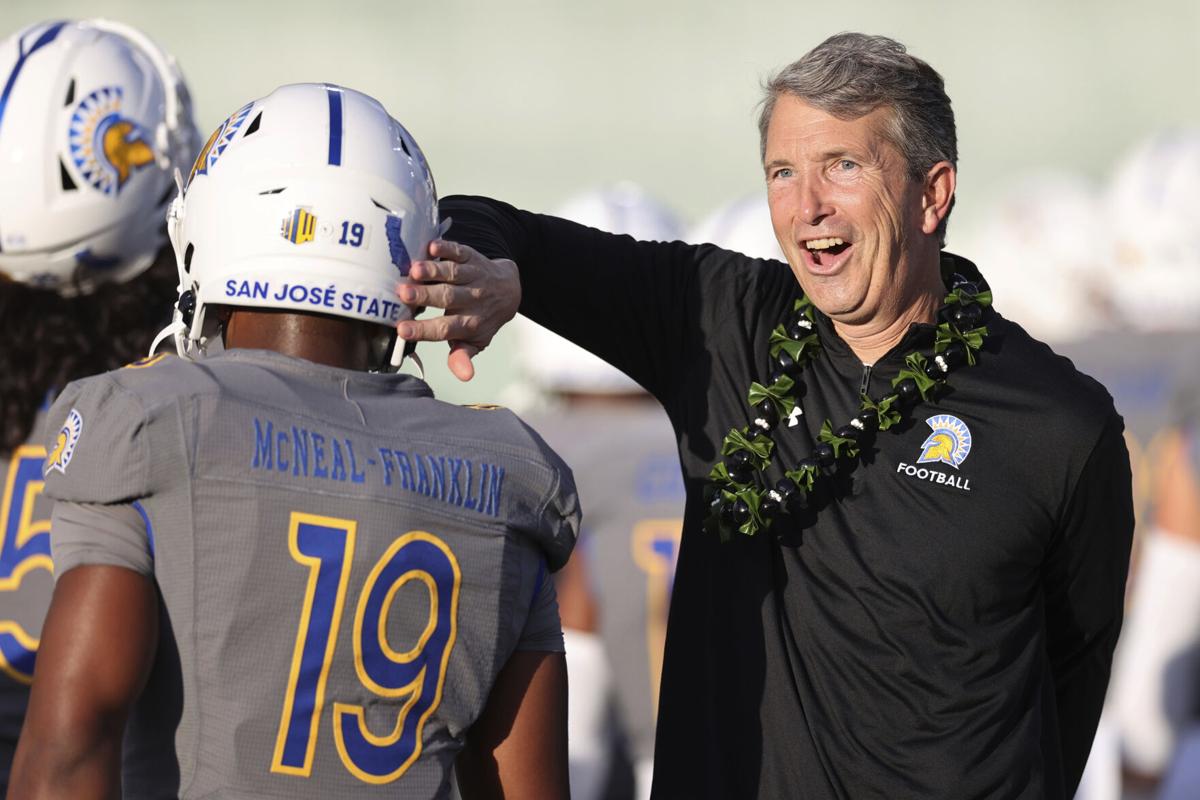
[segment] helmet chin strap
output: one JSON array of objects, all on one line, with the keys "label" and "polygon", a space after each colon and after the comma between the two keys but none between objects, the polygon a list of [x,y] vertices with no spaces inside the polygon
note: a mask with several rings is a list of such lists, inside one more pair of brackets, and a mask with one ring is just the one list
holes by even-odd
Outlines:
[{"label": "helmet chin strap", "polygon": [[161,343],[170,337],[175,340],[177,352],[179,352],[179,344],[180,336],[186,332],[186,327],[181,319],[177,319],[179,315],[176,311],[176,318],[170,324],[157,334],[150,347],[148,355],[154,355]]},{"label": "helmet chin strap", "polygon": [[[169,205],[166,217],[167,236],[176,258],[177,273],[179,280],[176,289],[177,296],[181,296],[186,288],[186,274],[179,246],[179,232],[182,220],[183,206],[183,181],[180,169],[175,167],[173,174],[178,193]],[[184,322],[182,312],[176,304],[171,323],[157,334],[150,347],[150,355],[153,355],[161,343],[169,337],[173,338],[177,354],[186,357],[188,353],[187,340],[190,327]]]},{"label": "helmet chin strap", "polygon": [[399,371],[406,358],[411,360],[417,366],[421,379],[425,381],[425,372],[422,361],[416,352],[416,343],[403,340],[393,333],[394,340],[391,349],[390,357],[384,371],[393,373]]}]

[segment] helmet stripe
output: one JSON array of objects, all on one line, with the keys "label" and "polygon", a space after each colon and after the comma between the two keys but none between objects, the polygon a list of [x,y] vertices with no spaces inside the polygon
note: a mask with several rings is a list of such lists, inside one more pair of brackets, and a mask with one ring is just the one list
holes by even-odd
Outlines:
[{"label": "helmet stripe", "polygon": [[337,87],[327,86],[330,112],[330,133],[328,163],[335,166],[341,166],[342,140],[343,131],[342,112],[342,98],[341,89]]},{"label": "helmet stripe", "polygon": [[18,43],[19,52],[17,61],[0,95],[0,126],[2,124],[8,100],[16,79],[28,57],[41,48],[54,40],[65,25],[67,21],[60,21],[47,28],[35,42],[28,52],[24,52],[22,46],[23,42]]}]

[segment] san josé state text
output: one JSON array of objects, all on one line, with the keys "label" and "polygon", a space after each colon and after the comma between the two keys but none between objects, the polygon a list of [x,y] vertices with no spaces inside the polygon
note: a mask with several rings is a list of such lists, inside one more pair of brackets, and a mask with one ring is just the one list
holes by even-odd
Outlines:
[{"label": "san jos\u00e9 state text", "polygon": [[339,291],[334,285],[322,286],[311,286],[300,283],[286,283],[273,287],[271,282],[228,279],[225,283],[224,296],[232,298],[269,299],[307,305],[317,308],[339,309],[343,311],[366,315],[388,322],[399,322],[401,306],[399,302],[348,291]]}]

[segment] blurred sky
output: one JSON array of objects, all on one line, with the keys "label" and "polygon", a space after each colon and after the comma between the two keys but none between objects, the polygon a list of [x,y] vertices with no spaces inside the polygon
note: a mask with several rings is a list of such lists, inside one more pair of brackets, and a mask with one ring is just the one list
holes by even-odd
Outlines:
[{"label": "blurred sky", "polygon": [[[941,72],[956,110],[960,150],[958,202],[949,238],[953,250],[955,226],[968,227],[1014,175],[1047,168],[1071,171],[1102,182],[1117,158],[1150,132],[1166,127],[1200,126],[1200,4],[1193,0],[944,3],[927,0],[842,0],[836,3],[681,0],[608,0],[604,3],[534,0],[498,2],[366,0],[268,2],[220,0],[0,0],[0,28],[6,33],[39,19],[108,16],[145,30],[177,57],[187,76],[205,135],[235,108],[285,82],[330,81],[373,94],[410,129],[429,158],[441,193],[486,193],[534,210],[551,210],[579,190],[622,178],[635,179],[690,221],[762,185],[755,118],[761,80],[835,32],[855,29],[895,37]],[[481,378],[464,388],[440,368],[442,347],[422,346],[436,388],[449,400],[485,400],[495,396],[514,368],[508,336],[480,358]]]}]

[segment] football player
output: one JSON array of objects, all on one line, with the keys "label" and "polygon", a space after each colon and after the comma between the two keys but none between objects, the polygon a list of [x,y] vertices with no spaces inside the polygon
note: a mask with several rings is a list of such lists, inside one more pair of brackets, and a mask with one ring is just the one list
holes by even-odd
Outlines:
[{"label": "football player", "polygon": [[[438,403],[423,380],[387,371],[404,355],[393,325],[408,312],[395,301],[395,288],[438,233],[436,194],[426,161],[411,135],[372,97],[327,84],[287,85],[231,114],[204,146],[167,223],[178,260],[181,295],[172,331],[181,357],[161,354],[124,369],[69,385],[50,412],[46,492],[56,500],[51,534],[58,578],[43,638],[43,654],[14,768],[14,789],[23,797],[103,797],[121,779],[126,797],[447,797],[455,759],[464,796],[566,797],[565,670],[552,572],[565,562],[575,539],[579,512],[570,471],[532,431],[506,410]],[[123,776],[119,764],[123,729],[126,733]]]},{"label": "football player", "polygon": [[173,60],[141,32],[117,23],[95,20],[33,24],[0,41],[0,286],[0,532],[0,795],[4,789],[25,710],[41,629],[52,587],[49,535],[50,502],[41,496],[44,448],[33,440],[48,399],[73,379],[122,366],[145,353],[155,333],[168,318],[177,280],[163,221],[173,190],[172,170],[189,165],[199,144],[186,87]]},{"label": "football player", "polygon": [[[1157,796],[1164,798],[1193,797],[1200,793],[1200,775],[1195,754],[1200,753],[1200,385],[1195,367],[1200,360],[1200,235],[1195,222],[1200,203],[1200,130],[1159,132],[1140,144],[1118,164],[1108,195],[1110,215],[1117,221],[1117,303],[1126,323],[1107,350],[1092,357],[1125,363],[1126,387],[1113,387],[1113,394],[1127,419],[1124,403],[1156,404],[1160,429],[1152,439],[1143,438],[1149,477],[1143,483],[1149,506],[1132,581],[1131,604],[1116,656],[1110,693],[1128,784],[1147,790],[1161,780]],[[1167,396],[1173,397],[1169,416],[1161,411]]]},{"label": "football player", "polygon": [[[587,512],[581,545],[558,580],[570,675],[570,770],[572,797],[581,800],[610,796],[650,797],[657,702],[669,601],[682,522],[684,492],[673,433],[665,411],[636,382],[583,349],[523,318],[520,331],[522,369],[552,401],[547,410],[530,421],[573,467]],[[557,213],[590,226],[643,239],[670,241],[680,237],[681,227],[673,213],[635,184],[620,183],[573,197]],[[611,757],[614,741],[610,720],[616,723],[617,740],[633,766],[632,790]]]}]

